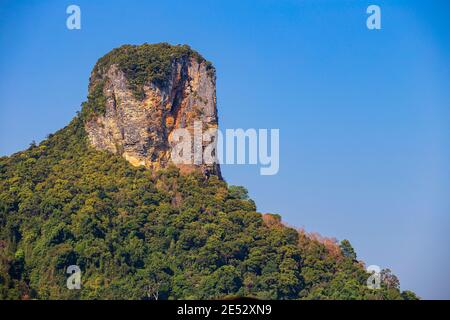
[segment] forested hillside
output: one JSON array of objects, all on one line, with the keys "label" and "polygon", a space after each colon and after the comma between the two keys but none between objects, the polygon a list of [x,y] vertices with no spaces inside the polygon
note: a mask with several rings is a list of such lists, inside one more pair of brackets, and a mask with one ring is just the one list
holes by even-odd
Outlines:
[{"label": "forested hillside", "polygon": [[[38,144],[32,143],[27,150],[0,159],[0,299],[206,299],[236,297],[251,297],[265,299],[416,299],[413,292],[400,292],[398,279],[388,270],[382,271],[381,289],[369,289],[367,285],[368,274],[347,239],[340,243],[285,226],[278,215],[260,214],[244,187],[230,186],[221,178],[219,167],[193,166],[186,172],[170,164],[170,144],[166,138],[177,128],[185,128],[197,120],[205,121],[211,127],[217,127],[217,117],[214,67],[188,46],[173,46],[166,44],[145,45],[139,46],[123,46],[112,51],[99,60],[92,72],[88,97],[80,112],[69,125]],[[81,290],[69,290],[66,285],[67,267],[77,265],[81,270]]]},{"label": "forested hillside", "polygon": [[[341,247],[329,240],[324,241],[281,225],[279,216],[261,215],[243,187],[229,186],[214,176],[207,179],[199,173],[181,176],[177,168],[156,172],[143,168],[135,168],[119,156],[94,150],[88,146],[80,115],[67,126],[38,145],[32,144],[28,150],[0,159],[0,298],[5,299],[65,299],[70,298],[93,299],[140,299],[223,298],[229,296],[241,296],[276,299],[408,299],[416,297],[410,292],[400,293],[398,280],[387,271],[381,290],[371,290],[366,287],[367,274],[347,241]],[[66,286],[66,267],[75,264],[82,269],[82,290],[68,290]]]}]

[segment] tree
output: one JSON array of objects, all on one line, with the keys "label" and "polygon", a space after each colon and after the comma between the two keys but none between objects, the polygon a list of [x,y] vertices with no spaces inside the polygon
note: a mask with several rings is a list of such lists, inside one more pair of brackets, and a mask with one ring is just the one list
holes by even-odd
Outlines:
[{"label": "tree", "polygon": [[381,283],[389,289],[399,289],[400,285],[400,283],[397,277],[393,274],[392,273],[390,269],[384,269],[380,271],[381,279]]},{"label": "tree", "polygon": [[232,295],[236,295],[242,284],[242,280],[240,276],[234,266],[226,265],[221,267],[209,276],[205,277],[202,283],[203,298],[211,297],[216,298]]},{"label": "tree", "polygon": [[353,260],[356,260],[356,254],[350,242],[346,239],[345,238],[342,242],[341,240],[340,246],[342,253],[344,256]]},{"label": "tree", "polygon": [[145,269],[139,270],[138,273],[138,281],[144,292],[145,298],[150,299],[157,300],[161,298],[168,299],[171,278],[170,278],[173,273],[167,264],[167,262],[163,255],[159,253],[155,253],[148,258]]},{"label": "tree", "polygon": [[249,199],[248,192],[246,188],[242,186],[236,186],[232,185],[228,187],[230,199],[231,198],[242,200],[247,200]]},{"label": "tree", "polygon": [[406,290],[401,293],[401,298],[402,296],[403,300],[420,300],[420,299],[414,292],[407,290]]}]

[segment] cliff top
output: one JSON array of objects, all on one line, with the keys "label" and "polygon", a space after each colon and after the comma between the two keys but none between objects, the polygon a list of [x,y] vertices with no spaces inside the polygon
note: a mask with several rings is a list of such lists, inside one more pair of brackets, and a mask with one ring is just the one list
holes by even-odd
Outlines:
[{"label": "cliff top", "polygon": [[102,77],[102,76],[111,65],[117,65],[120,70],[124,73],[129,83],[131,89],[139,96],[144,84],[153,83],[159,86],[165,85],[172,71],[172,62],[177,59],[188,57],[196,59],[199,63],[204,62],[207,66],[208,70],[214,71],[212,64],[196,51],[187,45],[171,45],[167,43],[150,44],[146,43],[142,45],[124,45],[114,49],[99,59],[93,69],[91,76],[91,84]]}]

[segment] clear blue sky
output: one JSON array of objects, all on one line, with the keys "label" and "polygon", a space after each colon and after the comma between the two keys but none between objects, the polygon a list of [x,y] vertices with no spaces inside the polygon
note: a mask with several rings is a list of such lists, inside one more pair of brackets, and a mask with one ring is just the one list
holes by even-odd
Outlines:
[{"label": "clear blue sky", "polygon": [[[450,298],[450,131],[450,26],[448,1],[312,1],[160,1],[10,1],[0,0],[0,155],[7,155],[25,148],[33,140],[38,141],[68,123],[85,99],[90,71],[98,58],[119,45],[162,42],[189,44],[214,63],[217,69],[217,92],[221,128],[279,128],[281,144],[280,173],[275,176],[260,176],[256,166],[223,166],[224,176],[229,183],[247,186],[260,211],[279,213],[288,224],[340,239],[349,238],[360,257],[368,263],[391,268],[400,278],[403,289],[412,289],[425,298]],[[382,31],[369,31],[366,27],[366,7],[371,4],[380,5],[382,12]],[[71,4],[80,5],[82,13],[82,30],[69,31],[66,27],[66,7]]]}]

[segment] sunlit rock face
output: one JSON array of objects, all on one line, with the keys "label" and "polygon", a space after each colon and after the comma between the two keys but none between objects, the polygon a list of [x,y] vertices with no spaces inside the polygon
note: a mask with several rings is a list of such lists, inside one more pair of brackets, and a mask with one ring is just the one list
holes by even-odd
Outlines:
[{"label": "sunlit rock face", "polygon": [[[119,63],[105,63],[95,68],[91,76],[89,87],[90,95],[101,96],[96,101],[102,103],[102,112],[98,112],[86,119],[85,126],[91,145],[100,150],[106,150],[115,154],[120,154],[134,166],[143,166],[153,169],[165,168],[172,163],[181,169],[183,173],[199,170],[206,175],[214,174],[220,176],[220,168],[218,164],[193,163],[181,163],[172,161],[172,150],[175,144],[172,135],[175,129],[186,128],[193,134],[194,124],[202,123],[202,131],[218,127],[216,100],[215,75],[214,68],[205,60],[197,54],[189,54],[190,50],[187,54],[180,54],[170,58],[165,78],[156,80],[144,81],[136,94],[136,86],[131,86],[137,81],[126,74],[130,69],[125,70]],[[206,141],[201,144],[204,149],[210,142]],[[145,70],[145,61],[143,67],[141,62],[140,68]],[[153,60],[150,55],[149,64]]]}]

